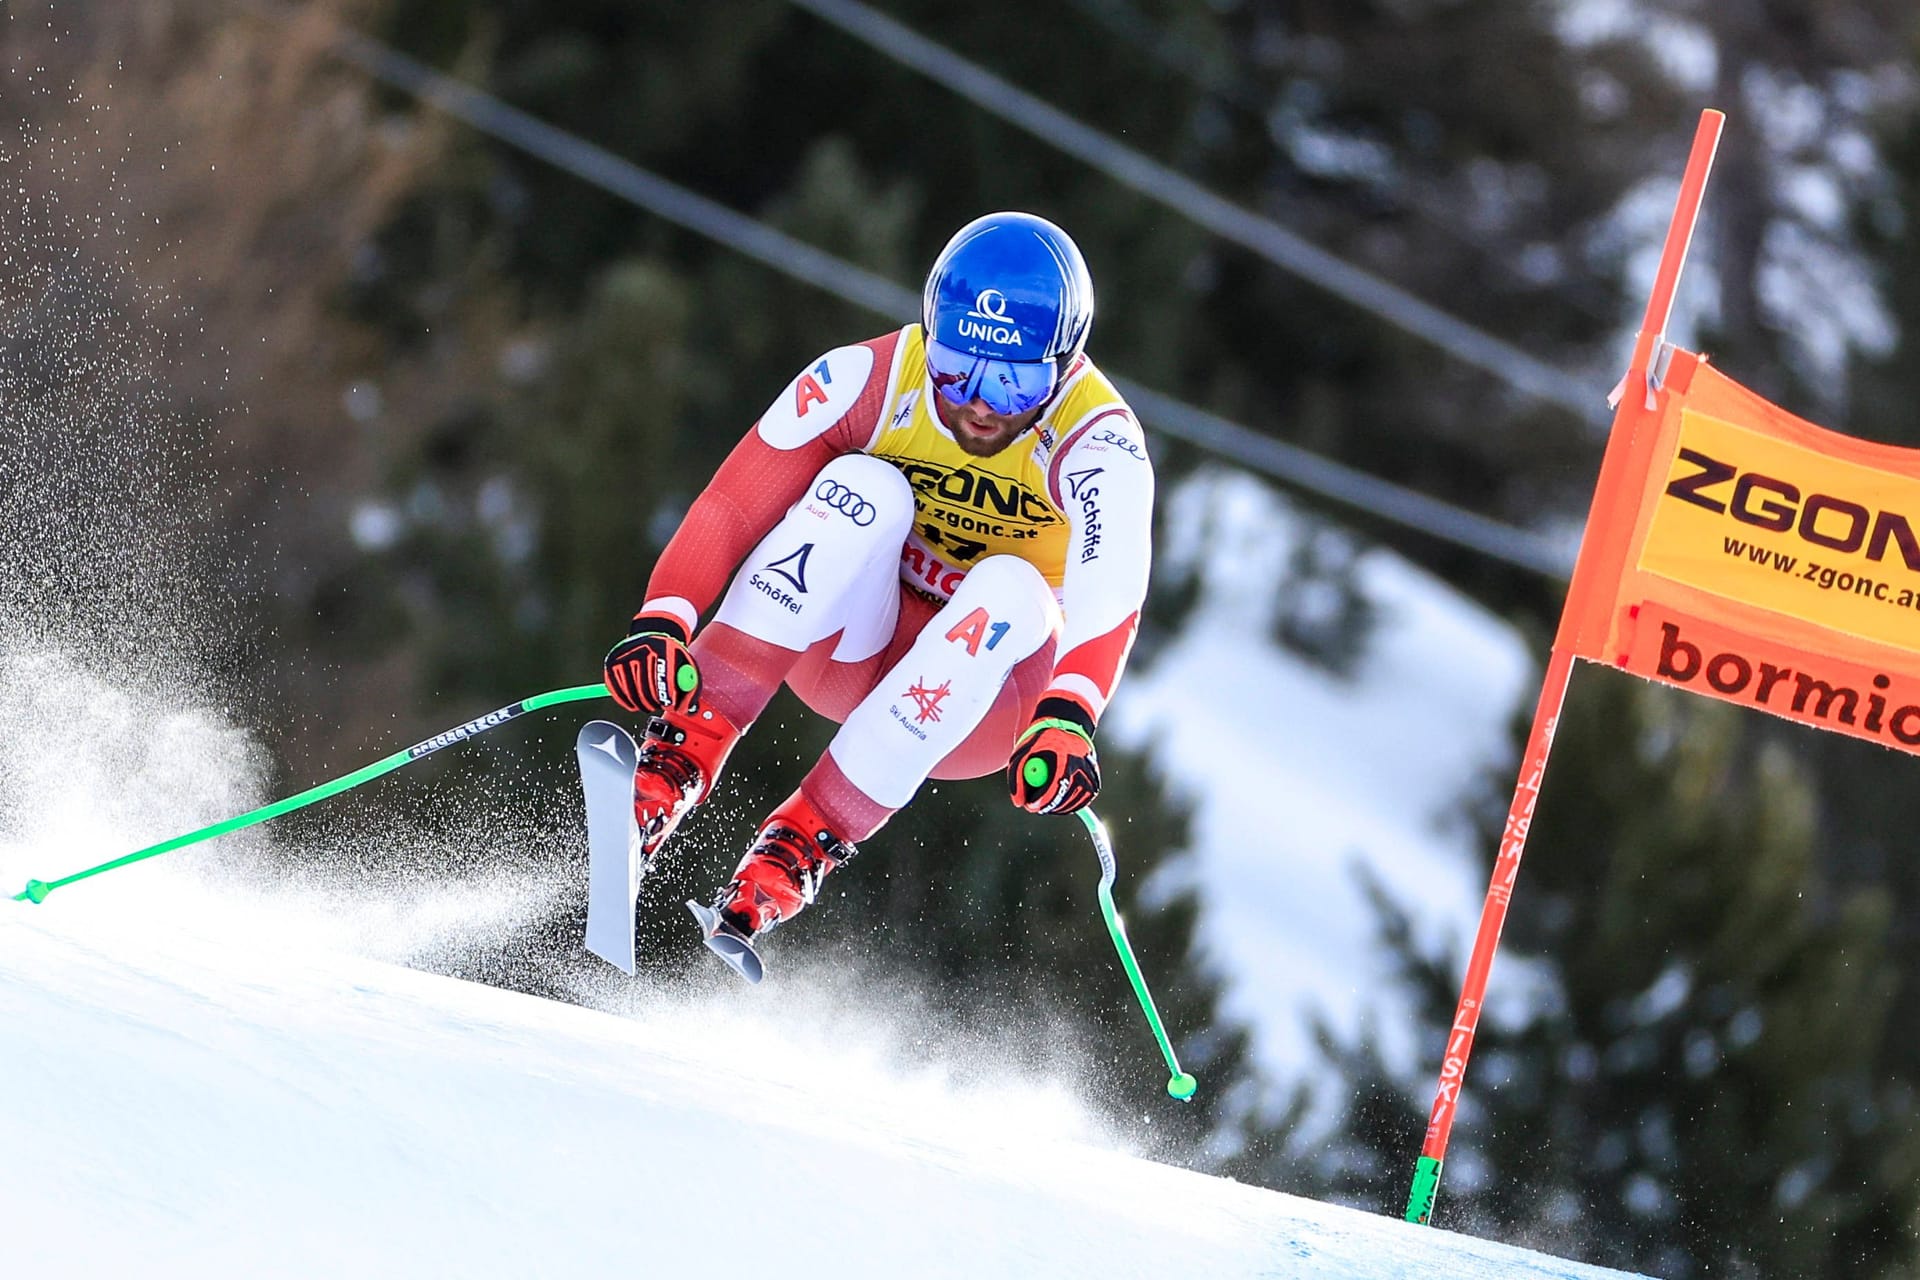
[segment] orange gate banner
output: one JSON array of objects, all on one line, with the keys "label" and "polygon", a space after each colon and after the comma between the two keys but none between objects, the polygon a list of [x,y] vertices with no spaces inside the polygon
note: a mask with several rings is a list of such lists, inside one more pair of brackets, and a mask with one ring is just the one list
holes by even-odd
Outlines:
[{"label": "orange gate banner", "polygon": [[1624,409],[1615,428],[1629,431],[1628,455],[1609,501],[1596,503],[1564,619],[1575,654],[1687,690],[1762,709],[1793,720],[1920,754],[1920,451],[1855,439],[1799,419],[1715,371],[1695,354],[1674,349],[1655,407]]}]

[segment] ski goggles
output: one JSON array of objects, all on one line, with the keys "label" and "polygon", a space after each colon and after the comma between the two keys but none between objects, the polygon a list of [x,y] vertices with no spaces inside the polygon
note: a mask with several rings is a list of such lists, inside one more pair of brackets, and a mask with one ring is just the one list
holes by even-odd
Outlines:
[{"label": "ski goggles", "polygon": [[1054,392],[1058,373],[1055,360],[1019,362],[972,355],[930,338],[926,343],[926,358],[931,382],[939,394],[954,406],[964,406],[978,397],[996,414],[1013,415],[1024,413],[1045,402]]}]

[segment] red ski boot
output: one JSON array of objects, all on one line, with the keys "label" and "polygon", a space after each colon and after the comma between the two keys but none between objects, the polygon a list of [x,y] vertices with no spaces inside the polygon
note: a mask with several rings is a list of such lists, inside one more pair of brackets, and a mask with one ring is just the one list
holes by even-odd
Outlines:
[{"label": "red ski boot", "polygon": [[648,721],[638,752],[633,786],[635,818],[641,840],[642,854],[649,870],[658,852],[682,819],[709,795],[741,731],[715,711],[709,709],[692,712],[669,711]]},{"label": "red ski boot", "polygon": [[750,982],[758,982],[764,970],[753,943],[756,936],[796,915],[816,897],[821,882],[830,871],[856,854],[857,846],[836,836],[801,792],[796,792],[766,819],[727,887],[720,892],[711,908],[689,901],[687,905],[701,925],[708,947]]}]

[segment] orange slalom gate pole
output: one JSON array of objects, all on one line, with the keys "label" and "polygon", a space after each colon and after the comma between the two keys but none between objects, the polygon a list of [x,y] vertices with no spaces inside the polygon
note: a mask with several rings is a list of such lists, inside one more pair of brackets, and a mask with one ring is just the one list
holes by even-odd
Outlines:
[{"label": "orange slalom gate pole", "polygon": [[1483,909],[1461,994],[1451,1026],[1422,1151],[1418,1160],[1406,1214],[1408,1222],[1429,1223],[1437,1195],[1438,1183],[1497,946],[1503,927],[1572,668],[1572,651],[1556,646],[1552,651],[1523,758],[1521,772],[1504,825],[1500,849]]},{"label": "orange slalom gate pole", "polygon": [[1724,121],[1722,112],[1703,111],[1668,231],[1655,280],[1597,482],[1586,531],[1548,663],[1447,1044],[1405,1215],[1407,1222],[1430,1223],[1439,1180],[1490,975],[1577,651],[1593,652],[1602,641],[1632,524],[1632,488],[1644,475],[1658,417],[1650,403],[1655,387],[1647,378],[1664,337]]}]

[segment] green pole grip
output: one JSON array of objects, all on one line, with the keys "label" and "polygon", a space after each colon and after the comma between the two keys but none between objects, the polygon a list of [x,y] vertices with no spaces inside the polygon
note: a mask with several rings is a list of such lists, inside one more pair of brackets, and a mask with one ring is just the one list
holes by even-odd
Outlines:
[{"label": "green pole grip", "polygon": [[1429,1224],[1437,1197],[1437,1192],[1443,1161],[1423,1154],[1418,1159],[1405,1216],[1408,1222],[1418,1224]]},{"label": "green pole grip", "polygon": [[529,712],[564,703],[610,695],[603,684],[572,687],[531,696],[446,731],[353,772],[281,800],[158,843],[73,874],[52,881],[29,880],[22,892],[13,896],[12,900],[40,903],[55,889],[266,821],[339,794]]}]

